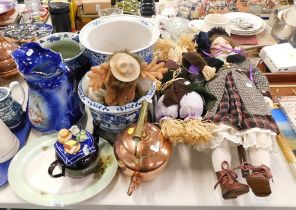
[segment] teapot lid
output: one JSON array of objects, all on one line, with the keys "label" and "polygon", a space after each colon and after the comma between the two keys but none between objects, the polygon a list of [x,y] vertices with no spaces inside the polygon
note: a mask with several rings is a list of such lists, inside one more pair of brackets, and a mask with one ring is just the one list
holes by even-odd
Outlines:
[{"label": "teapot lid", "polygon": [[56,153],[66,166],[70,166],[74,164],[81,159],[91,154],[96,153],[97,149],[95,145],[96,144],[93,137],[89,132],[85,130],[81,130],[78,126],[74,125],[69,129],[62,129],[58,132],[57,141],[54,145]]},{"label": "teapot lid", "polygon": [[170,142],[164,138],[159,128],[155,125],[146,122],[143,126],[142,136],[140,142],[134,139],[137,124],[134,124],[125,129],[122,133],[118,135],[114,144],[115,155],[119,161],[119,164],[124,164],[128,168],[134,171],[141,172],[147,172],[152,171],[158,168],[164,164],[168,159],[171,153],[172,147]]}]

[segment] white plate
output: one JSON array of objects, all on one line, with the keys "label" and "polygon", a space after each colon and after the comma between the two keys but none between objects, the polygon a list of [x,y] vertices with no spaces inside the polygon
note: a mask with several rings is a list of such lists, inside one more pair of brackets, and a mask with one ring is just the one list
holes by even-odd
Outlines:
[{"label": "white plate", "polygon": [[56,142],[56,134],[54,135],[48,135],[34,140],[29,143],[22,149],[17,154],[13,159],[8,170],[8,180],[11,187],[18,196],[28,202],[39,205],[48,206],[61,206],[73,204],[87,199],[101,192],[113,179],[116,173],[118,165],[114,155],[113,148],[109,143],[102,139],[100,139],[99,149],[100,147],[100,157],[110,155],[112,160],[101,177],[99,178],[92,174],[80,179],[72,179],[68,177],[53,178],[48,175],[48,167],[55,159],[54,143]]},{"label": "white plate", "polygon": [[[254,35],[260,33],[265,30],[266,25],[264,21],[259,17],[249,13],[237,12],[233,12],[225,14],[229,19],[230,21],[229,25],[231,29],[231,33],[239,35]],[[240,28],[235,24],[236,20],[245,20],[250,23],[253,24],[253,27],[249,29],[244,29]]]},{"label": "white plate", "polygon": [[247,33],[249,32],[241,32],[231,31],[232,34],[243,36],[249,36],[256,35],[261,33],[265,30],[266,26],[266,24],[262,19],[262,26],[258,31],[252,32]]}]

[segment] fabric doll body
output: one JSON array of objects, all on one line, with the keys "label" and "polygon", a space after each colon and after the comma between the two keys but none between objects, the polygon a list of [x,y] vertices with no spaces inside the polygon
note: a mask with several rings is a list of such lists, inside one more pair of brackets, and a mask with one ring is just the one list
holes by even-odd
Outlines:
[{"label": "fabric doll body", "polygon": [[[245,169],[251,169],[251,173],[247,178],[247,182],[256,196],[268,196],[271,192],[269,181],[271,177],[270,166],[270,152],[272,149],[272,145],[279,130],[271,115],[271,108],[266,101],[271,100],[268,81],[266,77],[242,55],[237,54],[233,54],[234,49],[228,42],[223,33],[218,30],[212,41],[210,41],[204,49],[210,53],[203,53],[211,56],[206,59],[208,65],[217,69],[215,76],[206,82],[205,86],[206,90],[215,96],[217,100],[214,106],[206,113],[205,118],[214,122],[218,127],[213,131],[214,138],[206,145],[196,145],[195,148],[200,151],[206,148],[212,150],[212,163],[217,176],[218,182],[221,188],[223,198],[234,198],[249,191],[248,186],[237,181],[237,175],[230,167],[231,162],[230,145],[242,145],[249,153],[251,164],[245,163],[241,167]],[[212,36],[215,33],[208,32]],[[221,67],[221,60],[224,64]]]}]

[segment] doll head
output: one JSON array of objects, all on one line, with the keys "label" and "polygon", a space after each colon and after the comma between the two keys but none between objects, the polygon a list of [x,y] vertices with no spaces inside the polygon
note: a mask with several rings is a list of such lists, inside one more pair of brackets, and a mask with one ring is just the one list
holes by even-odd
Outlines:
[{"label": "doll head", "polygon": [[210,54],[215,57],[221,55],[221,54],[225,55],[225,54],[227,55],[233,52],[233,47],[228,37],[222,36],[215,36],[211,42],[210,49]]},{"label": "doll head", "polygon": [[195,41],[198,46],[197,51],[202,54],[206,56],[211,56],[216,57],[222,54],[227,55],[233,52],[234,45],[231,40],[227,32],[222,28],[214,28],[207,32],[201,32],[196,36],[194,41]]}]

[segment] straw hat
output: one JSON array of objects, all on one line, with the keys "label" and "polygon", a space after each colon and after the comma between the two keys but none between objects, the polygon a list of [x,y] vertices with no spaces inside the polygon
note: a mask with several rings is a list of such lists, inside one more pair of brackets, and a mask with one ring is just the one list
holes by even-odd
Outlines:
[{"label": "straw hat", "polygon": [[139,77],[140,73],[140,65],[136,59],[129,55],[125,53],[117,53],[111,58],[110,63],[111,70],[115,78],[123,82],[130,82],[135,80]]}]

